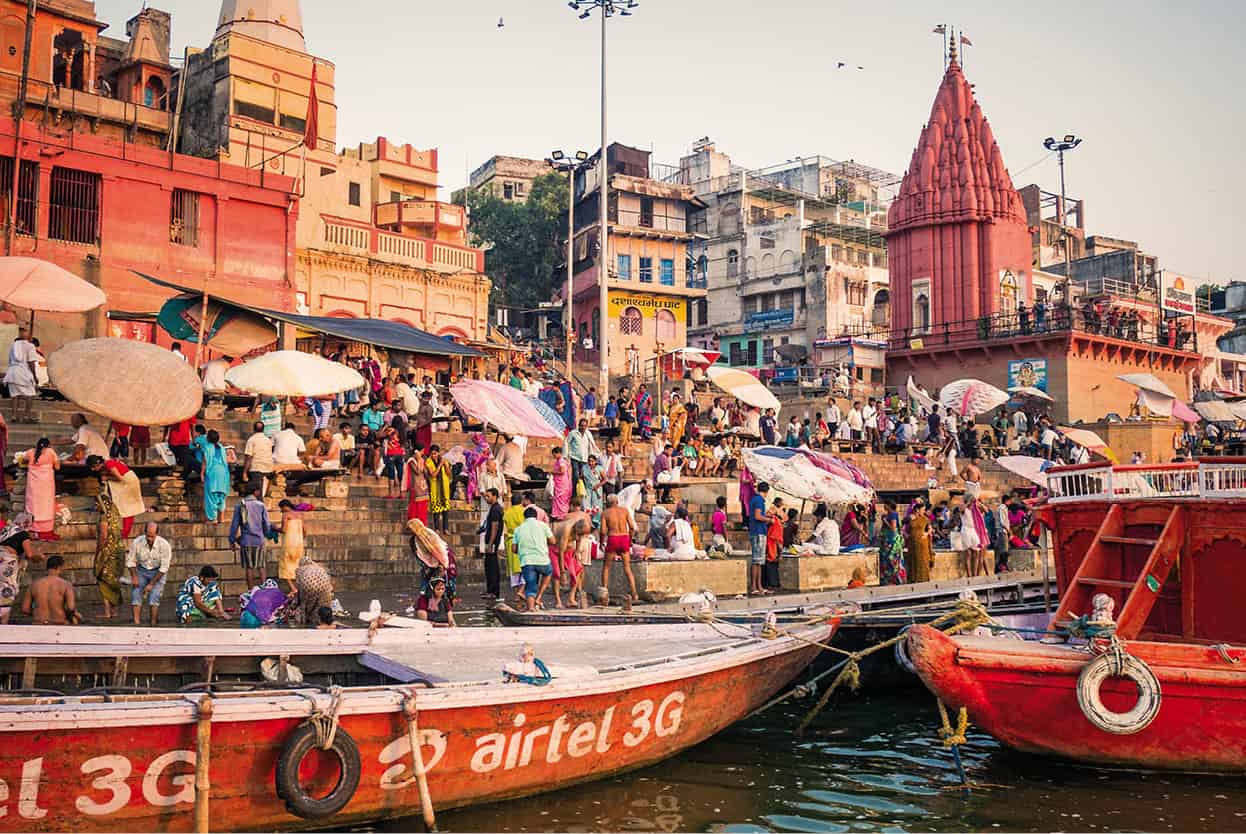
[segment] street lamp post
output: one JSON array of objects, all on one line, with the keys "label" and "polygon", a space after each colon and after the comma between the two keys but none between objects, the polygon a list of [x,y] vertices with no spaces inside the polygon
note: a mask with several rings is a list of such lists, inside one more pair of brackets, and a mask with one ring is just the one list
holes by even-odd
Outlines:
[{"label": "street lamp post", "polygon": [[574,256],[574,178],[589,156],[584,150],[576,152],[573,159],[561,150],[554,150],[546,161],[556,170],[568,172],[568,206],[566,284],[565,294],[564,329],[566,373],[567,382],[573,382],[573,373],[572,369],[574,337],[573,294]]},{"label": "street lamp post", "polygon": [[1059,166],[1061,195],[1060,204],[1060,222],[1063,239],[1066,269],[1065,274],[1066,284],[1071,287],[1071,243],[1067,228],[1068,211],[1066,201],[1064,158],[1065,152],[1072,150],[1079,146],[1083,140],[1072,134],[1066,134],[1060,140],[1050,136],[1044,140],[1043,144],[1046,149],[1057,153]]},{"label": "street lamp post", "polygon": [[600,228],[599,237],[598,268],[599,303],[598,318],[599,325],[597,342],[600,361],[598,385],[602,397],[607,396],[609,389],[608,289],[608,204],[607,101],[607,77],[606,46],[607,20],[616,14],[624,17],[629,16],[639,4],[636,0],[570,0],[568,6],[578,13],[580,19],[588,19],[594,10],[601,12],[601,135],[599,169]]}]

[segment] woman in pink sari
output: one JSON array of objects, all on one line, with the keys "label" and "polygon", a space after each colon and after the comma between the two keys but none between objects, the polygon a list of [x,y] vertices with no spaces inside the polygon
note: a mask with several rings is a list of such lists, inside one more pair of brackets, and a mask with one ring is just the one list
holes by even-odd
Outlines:
[{"label": "woman in pink sari", "polygon": [[56,494],[55,473],[60,467],[60,460],[47,438],[39,438],[35,448],[26,452],[24,458],[27,467],[25,495],[25,509],[34,519],[31,528],[36,538],[47,541],[52,541],[59,538],[54,532],[55,520]]},{"label": "woman in pink sari", "polygon": [[550,476],[552,484],[552,492],[551,517],[557,520],[562,518],[568,513],[572,489],[572,485],[569,462],[563,457],[561,447],[553,447],[553,464]]}]

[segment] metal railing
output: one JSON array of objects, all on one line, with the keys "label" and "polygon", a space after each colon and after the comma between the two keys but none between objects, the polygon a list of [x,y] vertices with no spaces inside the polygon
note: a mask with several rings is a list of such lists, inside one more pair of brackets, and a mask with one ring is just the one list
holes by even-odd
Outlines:
[{"label": "metal railing", "polygon": [[1051,503],[1064,503],[1084,501],[1123,501],[1145,499],[1246,499],[1246,459],[1208,458],[1197,462],[1156,465],[1113,466],[1098,464],[1054,468],[1047,473]]},{"label": "metal railing", "polygon": [[1183,318],[1170,319],[1157,326],[1145,320],[1132,309],[1110,305],[1073,307],[1066,303],[1045,307],[1041,316],[1028,306],[1024,313],[1008,312],[986,315],[977,319],[933,323],[925,328],[885,329],[870,324],[846,328],[838,336],[860,336],[887,341],[891,350],[903,350],[950,346],[966,346],[990,341],[1073,332],[1089,333],[1140,344],[1194,352],[1198,351],[1197,335]]}]

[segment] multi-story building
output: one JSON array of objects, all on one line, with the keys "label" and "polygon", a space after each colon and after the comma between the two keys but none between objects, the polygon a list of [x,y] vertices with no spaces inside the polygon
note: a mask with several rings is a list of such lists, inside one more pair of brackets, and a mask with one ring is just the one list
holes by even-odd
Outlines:
[{"label": "multi-story building", "polygon": [[464,205],[466,192],[485,190],[504,201],[522,203],[526,201],[533,182],[536,178],[550,173],[554,170],[547,161],[509,156],[495,155],[471,172],[467,186],[454,192],[452,196],[452,202]]},{"label": "multi-story building", "polygon": [[[110,312],[155,312],[170,293],[134,275],[135,270],[194,287],[204,286],[248,304],[286,310],[294,309],[294,235],[298,201],[291,178],[169,152],[169,19],[166,13],[146,8],[128,23],[126,41],[101,36],[108,24],[96,19],[94,4],[83,0],[41,0],[32,32],[29,93],[24,120],[0,119],[0,203],[11,255],[31,254],[49,260],[102,287],[108,298],[106,306],[87,315],[39,315],[38,335],[48,349],[85,335],[112,333],[146,339],[158,337],[151,321],[122,325],[109,321]],[[0,101],[12,111],[20,84],[26,3],[5,2],[0,22]],[[14,146],[20,161],[14,194]]]},{"label": "multi-story building", "polygon": [[299,305],[311,314],[388,319],[461,340],[483,341],[487,332],[488,279],[484,277],[484,252],[467,245],[464,207],[438,200],[438,151],[424,150],[382,139],[337,152],[334,64],[308,53],[302,34],[302,17],[297,0],[223,0],[219,25],[209,50],[189,57],[179,124],[182,149],[258,171],[296,177],[301,200],[296,236],[297,266],[295,281]]},{"label": "multi-story building", "polygon": [[[609,224],[609,248],[604,261],[608,266],[608,329],[610,373],[626,372],[628,346],[635,346],[641,358],[687,345],[688,307],[705,299],[705,278],[689,258],[688,246],[694,237],[688,226],[689,213],[703,206],[691,187],[658,181],[650,176],[649,152],[614,143],[608,147],[609,195],[607,206]],[[574,193],[574,257],[573,306],[578,345],[576,358],[598,364],[602,333],[599,324],[598,248],[600,199],[599,166],[591,162],[576,174]]]},{"label": "multi-story building", "polygon": [[1031,236],[1033,255],[1032,266],[1036,269],[1043,269],[1058,262],[1064,264],[1066,256],[1074,260],[1086,255],[1085,212],[1084,200],[1078,199],[1068,199],[1066,204],[1060,194],[1047,191],[1034,183],[1018,189],[1018,194],[1022,202]]},{"label": "multi-story building", "polygon": [[809,157],[750,172],[736,166],[708,140],[701,140],[681,162],[676,181],[692,186],[706,207],[692,215],[697,238],[690,246],[690,256],[708,288],[707,303],[696,306],[689,324],[692,344],[721,351],[728,364],[746,367],[799,366],[815,370],[821,357],[832,354],[814,349],[844,335],[859,335],[888,324],[889,295],[884,242],[886,189],[898,180],[894,175],[856,163]]}]

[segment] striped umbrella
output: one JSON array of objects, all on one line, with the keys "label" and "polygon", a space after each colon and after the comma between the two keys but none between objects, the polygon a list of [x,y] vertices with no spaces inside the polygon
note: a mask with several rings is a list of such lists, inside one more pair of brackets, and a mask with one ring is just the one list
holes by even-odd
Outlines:
[{"label": "striped umbrella", "polygon": [[562,416],[545,402],[537,398],[529,398],[532,404],[540,415],[554,429],[560,433],[565,432],[567,428],[566,424]]}]

